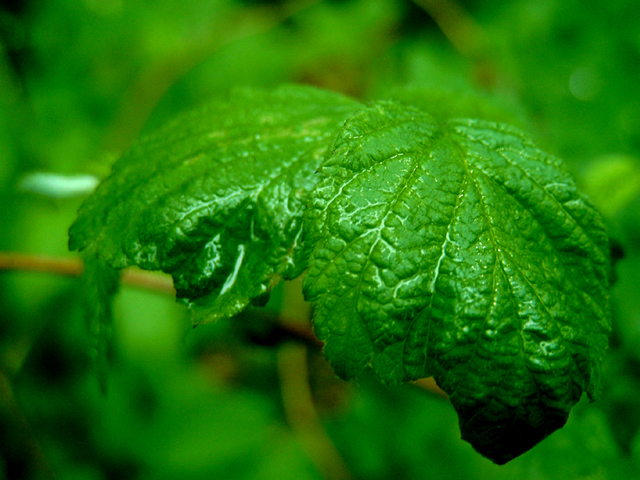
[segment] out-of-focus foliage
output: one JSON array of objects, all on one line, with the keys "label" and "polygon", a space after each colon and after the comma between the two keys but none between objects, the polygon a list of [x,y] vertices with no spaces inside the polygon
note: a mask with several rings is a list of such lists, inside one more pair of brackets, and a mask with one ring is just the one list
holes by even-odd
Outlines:
[{"label": "out-of-focus foliage", "polygon": [[[606,218],[615,240],[614,256],[619,258],[613,295],[615,336],[604,377],[604,396],[597,404],[579,404],[565,427],[526,454],[503,467],[494,466],[462,442],[451,406],[415,388],[384,389],[371,378],[354,385],[338,382],[314,349],[310,349],[309,371],[315,407],[335,449],[353,478],[434,478],[497,479],[638,478],[640,466],[640,190],[640,11],[635,0],[468,0],[454,3],[468,10],[474,29],[447,29],[446,15],[436,22],[416,4],[450,5],[451,1],[366,0],[242,1],[238,0],[162,1],[43,0],[2,3],[0,16],[0,250],[67,256],[67,233],[80,201],[34,195],[18,188],[24,175],[37,171],[103,176],[145,124],[150,128],[184,108],[204,102],[211,95],[238,85],[270,86],[291,81],[317,85],[366,100],[397,87],[421,86],[462,95],[496,95],[496,108],[533,129],[542,145],[567,160]],[[291,420],[281,391],[280,344],[288,338],[255,311],[241,322],[225,321],[191,330],[183,310],[168,297],[124,288],[115,304],[115,343],[105,397],[96,378],[82,305],[83,287],[79,281],[54,275],[1,272],[0,285],[0,478],[46,478],[49,471],[64,479],[211,478],[323,478],[323,467]],[[268,311],[277,312],[280,302],[275,294]]]}]

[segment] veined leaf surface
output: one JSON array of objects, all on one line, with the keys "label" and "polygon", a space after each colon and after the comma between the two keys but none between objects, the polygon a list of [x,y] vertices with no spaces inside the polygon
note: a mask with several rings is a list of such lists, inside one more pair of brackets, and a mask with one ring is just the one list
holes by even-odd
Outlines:
[{"label": "veined leaf surface", "polygon": [[338,94],[307,87],[286,86],[273,91],[245,89],[234,91],[228,98],[180,116],[160,130],[137,141],[114,166],[112,173],[85,203],[70,230],[70,248],[95,252],[117,270],[131,265],[172,274],[178,297],[205,308],[193,309],[195,322],[230,316],[240,311],[252,301],[264,300],[269,291],[280,279],[297,277],[305,267],[300,257],[302,214],[306,195],[316,182],[316,172],[337,129],[358,106],[356,102]]},{"label": "veined leaf surface", "polygon": [[322,179],[311,194],[306,220],[310,259],[304,294],[316,304],[315,331],[325,343],[324,353],[342,378],[353,378],[369,365],[385,383],[400,383],[434,375],[458,412],[463,436],[480,452],[500,464],[524,452],[565,423],[570,409],[585,390],[592,398],[598,392],[601,364],[610,326],[608,301],[609,265],[608,239],[599,215],[578,190],[559,160],[539,150],[528,137],[514,127],[478,120],[451,120],[441,124],[423,111],[387,100],[374,104],[351,117],[335,141],[333,154],[321,168]]}]

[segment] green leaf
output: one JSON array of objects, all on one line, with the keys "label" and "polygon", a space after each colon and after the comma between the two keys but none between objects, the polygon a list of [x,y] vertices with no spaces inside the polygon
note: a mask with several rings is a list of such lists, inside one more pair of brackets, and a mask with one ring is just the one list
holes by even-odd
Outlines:
[{"label": "green leaf", "polygon": [[610,328],[608,297],[609,252],[607,236],[599,214],[579,192],[559,160],[539,150],[527,136],[511,126],[478,120],[450,120],[442,124],[421,110],[386,100],[364,109],[349,119],[336,139],[333,154],[319,171],[323,178],[312,192],[306,220],[310,261],[305,283],[306,298],[316,303],[315,330],[325,343],[324,352],[340,377],[353,378],[370,365],[379,378],[391,384],[434,376],[458,412],[462,434],[480,453],[501,464],[524,452],[565,423],[570,410],[585,390],[593,398],[599,389],[601,364]]},{"label": "green leaf", "polygon": [[82,277],[84,313],[91,341],[91,352],[96,368],[101,391],[106,392],[107,384],[107,376],[109,359],[113,338],[113,314],[112,307],[113,297],[117,294],[119,277],[118,273],[97,258],[86,258],[85,263],[85,270]]},{"label": "green leaf", "polygon": [[195,323],[234,315],[251,303],[265,301],[270,289],[282,279],[297,277],[306,268],[300,257],[302,215],[305,198],[317,180],[314,173],[320,164],[335,132],[359,104],[343,96],[307,87],[286,86],[273,91],[242,89],[232,92],[228,97],[181,116],[156,132],[139,139],[114,166],[112,174],[85,203],[70,230],[70,248],[89,251],[105,259],[113,268],[120,269],[131,265],[172,274],[178,297],[203,308],[193,309]]},{"label": "green leaf", "polygon": [[479,118],[499,122],[504,122],[521,127],[527,123],[521,109],[513,102],[487,94],[469,85],[452,86],[440,85],[429,88],[408,85],[390,90],[386,95],[379,97],[379,100],[392,100],[411,105],[427,112],[439,120],[445,121],[451,118]]}]

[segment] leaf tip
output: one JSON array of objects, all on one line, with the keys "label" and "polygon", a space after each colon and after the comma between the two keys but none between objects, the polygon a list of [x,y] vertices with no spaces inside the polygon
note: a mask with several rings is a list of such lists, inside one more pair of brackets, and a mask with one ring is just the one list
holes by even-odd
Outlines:
[{"label": "leaf tip", "polygon": [[470,443],[477,452],[497,465],[503,465],[525,453],[535,446],[555,431],[563,427],[567,420],[569,413],[559,412],[551,417],[547,416],[542,424],[538,421],[534,421],[530,418],[517,418],[507,423],[488,421],[477,416],[467,421],[461,417],[461,422],[462,439]]}]

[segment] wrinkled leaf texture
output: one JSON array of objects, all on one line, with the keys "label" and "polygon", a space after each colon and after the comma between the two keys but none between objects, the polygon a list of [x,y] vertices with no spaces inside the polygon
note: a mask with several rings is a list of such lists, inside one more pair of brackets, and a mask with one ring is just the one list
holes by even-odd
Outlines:
[{"label": "wrinkled leaf texture", "polygon": [[609,242],[599,215],[578,190],[557,159],[539,150],[527,136],[511,126],[478,120],[451,120],[441,124],[423,111],[390,101],[376,103],[352,116],[336,139],[333,152],[321,169],[322,179],[312,193],[307,218],[311,255],[304,288],[308,299],[316,303],[315,329],[320,339],[326,342],[325,355],[342,378],[353,378],[369,365],[384,382],[391,384],[432,376],[448,394],[459,415],[462,435],[481,453],[500,465],[519,455],[565,423],[570,410],[585,390],[593,398],[599,389],[601,364],[610,326],[608,307]]},{"label": "wrinkled leaf texture", "polygon": [[570,409],[586,391],[593,399],[599,390],[601,364],[609,331],[608,282],[608,241],[601,219],[556,158],[541,151],[517,128],[481,120],[436,119],[420,109],[390,100],[364,107],[344,96],[307,87],[286,86],[272,91],[239,89],[224,99],[183,115],[156,132],[137,141],[115,165],[112,173],[85,203],[70,230],[70,247],[99,257],[116,270],[132,265],[172,274],[178,297],[190,304],[195,323],[232,316],[251,303],[260,303],[279,280],[296,278],[306,269],[305,296],[317,306],[313,325],[338,376],[349,380],[369,366],[384,383],[393,384],[434,376],[458,412],[463,437],[493,462],[504,463],[525,451],[565,423]]},{"label": "wrinkled leaf texture", "polygon": [[309,87],[285,86],[275,90],[237,89],[226,98],[180,116],[156,132],[141,138],[115,163],[112,173],[85,203],[70,230],[70,249],[93,251],[117,270],[132,265],[172,274],[178,297],[190,303],[195,323],[233,316],[252,302],[264,303],[271,288],[282,279],[298,277],[304,268],[300,261],[302,218],[305,199],[317,178],[314,174],[323,159],[337,129],[358,106],[356,102],[338,94]]}]

